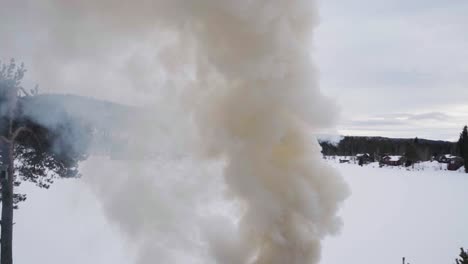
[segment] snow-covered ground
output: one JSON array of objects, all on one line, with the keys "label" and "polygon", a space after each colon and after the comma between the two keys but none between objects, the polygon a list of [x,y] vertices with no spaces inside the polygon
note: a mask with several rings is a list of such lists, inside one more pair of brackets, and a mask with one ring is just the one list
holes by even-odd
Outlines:
[{"label": "snow-covered ground", "polygon": [[[452,264],[461,246],[468,247],[468,174],[438,170],[428,170],[410,171],[394,168],[379,168],[373,165],[361,167],[354,164],[340,164],[328,162],[338,169],[351,187],[353,194],[347,201],[342,211],[344,225],[341,234],[324,241],[323,264],[363,263],[396,264],[401,263],[401,257],[405,256],[413,264]],[[134,262],[133,249],[127,245],[125,239],[116,226],[108,223],[98,200],[82,180],[63,180],[58,182],[49,190],[42,190],[26,185],[21,188],[29,193],[28,201],[20,205],[21,209],[15,212],[15,264],[35,263],[70,263],[128,264]]]},{"label": "snow-covered ground", "polygon": [[390,167],[366,166],[362,167],[352,164],[334,164],[340,171],[352,188],[352,195],[346,203],[342,211],[344,219],[344,225],[341,235],[327,239],[324,249],[323,263],[329,264],[352,263],[377,263],[382,264],[401,263],[401,257],[405,256],[412,264],[419,264],[454,263],[454,258],[459,254],[459,247],[468,247],[468,174],[432,169],[428,166],[424,166],[424,170],[412,171],[397,167]]}]

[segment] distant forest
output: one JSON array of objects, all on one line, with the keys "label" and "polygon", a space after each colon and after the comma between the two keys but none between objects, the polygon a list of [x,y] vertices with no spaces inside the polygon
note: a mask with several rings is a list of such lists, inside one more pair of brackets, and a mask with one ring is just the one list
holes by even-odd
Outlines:
[{"label": "distant forest", "polygon": [[367,153],[375,156],[390,155],[408,155],[408,153],[417,156],[417,160],[429,160],[434,156],[445,154],[459,155],[458,147],[456,142],[427,140],[415,138],[413,139],[386,138],[382,137],[368,137],[346,136],[337,144],[331,143],[327,141],[319,140],[319,142],[322,147],[322,153],[326,155],[355,156],[356,154]]}]

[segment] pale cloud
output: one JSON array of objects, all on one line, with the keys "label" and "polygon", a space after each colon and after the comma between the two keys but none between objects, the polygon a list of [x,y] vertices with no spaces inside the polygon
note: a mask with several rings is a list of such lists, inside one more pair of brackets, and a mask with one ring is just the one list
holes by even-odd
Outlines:
[{"label": "pale cloud", "polygon": [[352,118],[342,122],[340,132],[346,134],[370,136],[376,135],[383,136],[406,138],[418,137],[432,139],[457,140],[459,133],[463,127],[459,125],[468,120],[468,115],[451,115],[439,112],[431,112],[429,113],[420,113],[416,114],[408,113],[396,113],[373,116],[361,118]]},{"label": "pale cloud", "polygon": [[[337,98],[343,109],[343,121],[340,126],[341,133],[360,134],[373,133],[380,135],[403,137],[411,137],[425,135],[432,138],[451,139],[457,136],[462,126],[468,122],[468,110],[462,107],[468,102],[468,37],[465,30],[468,23],[468,2],[459,0],[439,1],[382,1],[351,0],[345,1],[322,1],[322,23],[316,38],[319,44],[315,48],[317,59],[322,75],[322,89],[327,93]],[[402,113],[411,114],[406,121],[402,121],[395,127],[388,123],[396,121],[386,119],[377,124],[372,118],[376,115],[388,115]],[[366,121],[375,123],[372,127],[377,129],[368,129]],[[444,115],[430,115],[436,111]],[[357,119],[365,123],[352,122]],[[425,130],[426,126],[431,127],[430,131]]]}]

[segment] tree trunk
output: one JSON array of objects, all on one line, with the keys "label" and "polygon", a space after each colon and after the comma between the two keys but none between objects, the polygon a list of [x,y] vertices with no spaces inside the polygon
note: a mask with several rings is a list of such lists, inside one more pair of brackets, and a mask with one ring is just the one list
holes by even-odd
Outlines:
[{"label": "tree trunk", "polygon": [[0,264],[13,264],[12,250],[13,242],[12,244],[13,234],[13,212],[14,208],[13,201],[14,171],[13,162],[13,153],[12,144],[8,142],[1,142],[2,161],[3,167],[1,178],[2,190],[2,207],[1,230],[1,253]]},{"label": "tree trunk", "polygon": [[13,214],[14,206],[13,201],[14,195],[13,191],[14,179],[13,152],[13,144],[15,143],[9,141],[12,135],[13,125],[12,125],[18,98],[17,88],[11,86],[6,92],[5,100],[3,107],[2,115],[0,121],[0,134],[3,138],[0,142],[0,146],[3,171],[0,180],[2,188],[1,236],[0,241],[1,245],[0,264],[13,264]]}]

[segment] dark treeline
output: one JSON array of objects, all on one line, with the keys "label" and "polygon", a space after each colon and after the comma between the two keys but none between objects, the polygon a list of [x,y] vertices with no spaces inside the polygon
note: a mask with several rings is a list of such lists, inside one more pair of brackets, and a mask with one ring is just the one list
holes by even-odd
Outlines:
[{"label": "dark treeline", "polygon": [[323,149],[322,153],[326,155],[353,156],[362,153],[368,153],[372,155],[407,155],[410,153],[416,156],[418,160],[430,160],[431,157],[443,154],[447,154],[458,155],[457,143],[453,142],[429,140],[416,138],[412,139],[387,138],[381,137],[370,137],[346,136],[337,144],[333,144],[326,141],[319,141],[319,142]]}]

